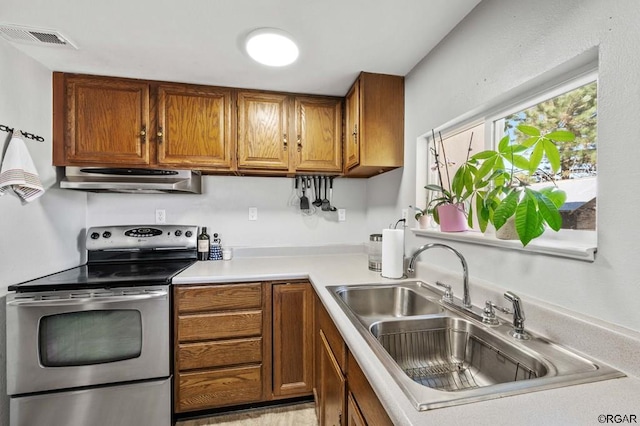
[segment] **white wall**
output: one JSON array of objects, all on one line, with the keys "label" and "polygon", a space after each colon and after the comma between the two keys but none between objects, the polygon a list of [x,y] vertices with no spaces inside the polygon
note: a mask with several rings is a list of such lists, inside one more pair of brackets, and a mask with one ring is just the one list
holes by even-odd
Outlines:
[{"label": "white wall", "polygon": [[[640,45],[640,3],[634,0],[603,1],[599,0],[537,0],[484,0],[428,55],[406,76],[405,165],[404,174],[390,173],[369,180],[369,195],[375,185],[395,192],[386,196],[383,207],[369,197],[368,227],[383,226],[387,212],[399,211],[415,201],[415,171],[416,137],[467,112],[491,103],[495,99],[595,48],[599,55],[598,136],[598,252],[594,263],[576,261],[462,243],[451,243],[467,257],[471,275],[519,293],[526,303],[527,295],[640,331],[640,311],[637,306],[640,295],[640,263],[637,258],[640,233],[637,221],[640,198],[634,189],[640,177],[638,140],[640,133],[640,57],[637,53]],[[421,262],[434,262],[458,272],[459,262],[445,251],[430,251],[421,256]],[[407,241],[407,252],[430,239],[413,237]],[[461,285],[454,284],[456,293],[461,295]]]},{"label": "white wall", "polygon": [[[86,195],[52,188],[56,181],[56,170],[51,165],[52,159],[51,134],[52,120],[51,107],[52,101],[51,72],[0,38],[0,123],[45,137],[45,143],[30,141],[26,142],[43,184],[47,190],[42,197],[24,206],[12,192],[0,198],[0,424],[8,425],[8,401],[6,397],[5,300],[8,285],[13,284],[78,265],[81,257],[77,237],[85,226]],[[0,158],[2,158],[8,143],[8,133],[0,132]]]},{"label": "white wall", "polygon": [[[315,214],[303,215],[299,208],[299,199],[295,194],[293,179],[284,178],[223,176],[203,176],[204,195],[178,194],[88,194],[88,226],[119,224],[155,224],[155,210],[159,208],[166,210],[167,223],[207,226],[209,234],[219,233],[224,246],[239,247],[311,246],[335,244],[360,244],[366,241],[365,223],[366,217],[366,179],[334,179],[333,205],[347,210],[346,222],[338,222],[337,212],[327,212],[319,211]],[[248,221],[248,207],[258,207],[258,221]]]}]

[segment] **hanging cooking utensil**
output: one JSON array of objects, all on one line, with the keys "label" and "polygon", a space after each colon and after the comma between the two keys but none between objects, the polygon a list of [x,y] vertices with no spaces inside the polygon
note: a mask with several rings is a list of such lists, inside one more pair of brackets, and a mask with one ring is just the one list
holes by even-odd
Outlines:
[{"label": "hanging cooking utensil", "polygon": [[334,177],[333,176],[329,178],[329,211],[335,212],[337,209],[335,206],[331,205],[332,200],[333,186],[333,181]]},{"label": "hanging cooking utensil", "polygon": [[324,181],[324,198],[322,201],[322,205],[321,209],[324,211],[329,211],[330,207],[330,205],[329,201],[327,197],[327,190],[328,188],[327,177],[321,177]]},{"label": "hanging cooking utensil", "polygon": [[318,176],[314,176],[313,179],[314,186],[314,190],[316,198],[313,202],[312,204],[317,207],[320,207],[322,204],[322,199],[320,195],[321,189],[321,178]]},{"label": "hanging cooking utensil", "polygon": [[308,211],[309,209],[309,200],[306,196],[306,192],[307,184],[305,177],[302,177],[301,180],[302,196],[300,199],[300,209],[303,210]]}]

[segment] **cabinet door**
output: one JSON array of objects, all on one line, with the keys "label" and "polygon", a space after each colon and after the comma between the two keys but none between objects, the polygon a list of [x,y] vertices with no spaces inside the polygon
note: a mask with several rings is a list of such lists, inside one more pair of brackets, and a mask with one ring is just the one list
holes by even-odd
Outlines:
[{"label": "cabinet door", "polygon": [[360,110],[359,106],[360,96],[360,86],[358,80],[353,85],[346,97],[345,116],[345,166],[345,171],[359,164],[360,158],[360,141],[359,124]]},{"label": "cabinet door", "polygon": [[321,382],[318,388],[320,406],[320,426],[342,426],[344,421],[345,397],[345,379],[322,332],[320,333],[321,348],[319,352],[320,358],[320,378]]},{"label": "cabinet door", "polygon": [[354,399],[352,394],[349,392],[348,396],[347,407],[347,426],[366,426],[367,424],[358,406]]},{"label": "cabinet door", "polygon": [[158,90],[158,128],[155,137],[158,148],[158,164],[173,167],[230,169],[232,164],[231,109],[231,90],[223,88],[177,85],[159,85]]},{"label": "cabinet door", "polygon": [[150,162],[148,133],[149,127],[149,87],[146,83],[124,80],[83,76],[69,76],[66,81],[66,97],[65,164],[125,165],[146,165]]},{"label": "cabinet door", "polygon": [[308,395],[312,393],[313,383],[313,289],[309,283],[273,284],[273,393],[275,397],[285,397]]},{"label": "cabinet door", "polygon": [[288,96],[279,94],[244,92],[238,92],[238,168],[276,170],[289,170],[289,154],[288,113]]},{"label": "cabinet door", "polygon": [[297,155],[296,170],[315,172],[319,171],[340,172],[342,167],[342,103],[340,99],[328,98],[296,97],[295,101],[296,121],[296,151]]}]

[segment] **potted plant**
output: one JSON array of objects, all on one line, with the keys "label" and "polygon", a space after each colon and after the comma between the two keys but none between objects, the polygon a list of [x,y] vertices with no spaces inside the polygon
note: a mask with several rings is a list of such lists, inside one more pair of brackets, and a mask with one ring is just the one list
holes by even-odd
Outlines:
[{"label": "potted plant", "polygon": [[[562,219],[558,209],[563,205],[566,199],[566,193],[558,188],[553,177],[559,170],[561,161],[557,143],[575,140],[575,134],[565,130],[556,130],[543,135],[538,128],[520,124],[516,129],[527,136],[521,144],[512,144],[508,134],[500,141],[496,150],[486,150],[473,155],[457,171],[453,179],[451,187],[453,193],[461,193],[463,199],[476,199],[469,207],[468,225],[472,226],[473,209],[481,231],[485,231],[489,223],[494,225],[498,237],[502,228],[512,223],[516,229],[512,233],[525,245],[542,234],[547,226],[557,232],[562,227]],[[553,184],[536,190],[531,185],[534,175],[542,175]],[[548,173],[538,168],[545,156],[548,161],[553,173]],[[522,154],[529,152],[528,158]]]},{"label": "potted plant", "polygon": [[437,171],[439,184],[427,184],[424,188],[432,192],[427,203],[426,212],[432,214],[434,221],[440,225],[441,231],[448,232],[454,232],[463,231],[467,229],[466,225],[467,221],[464,202],[471,194],[459,187],[455,187],[452,183],[449,172],[449,167],[454,164],[448,161],[444,145],[440,133],[440,149],[438,149],[434,132],[432,130],[433,138],[433,147],[429,147],[434,159],[434,164],[431,169]]},{"label": "potted plant", "polygon": [[414,218],[415,216],[416,221],[418,221],[421,229],[426,229],[428,224],[428,220],[429,210],[426,208],[423,209],[416,207],[410,205],[409,207],[414,209],[416,213],[415,212]]}]

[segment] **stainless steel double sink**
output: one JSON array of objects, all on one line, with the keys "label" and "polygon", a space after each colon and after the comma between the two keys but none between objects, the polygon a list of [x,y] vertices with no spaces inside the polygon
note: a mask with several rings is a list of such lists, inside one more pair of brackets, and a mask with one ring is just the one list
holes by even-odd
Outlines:
[{"label": "stainless steel double sink", "polygon": [[379,284],[348,286],[331,286],[327,288],[384,366],[418,410],[426,410],[595,381],[623,377],[623,373],[533,334],[529,340],[517,340],[509,335],[513,326],[501,320],[497,325],[484,325],[479,314],[442,301],[440,292],[420,280],[393,285]]}]

